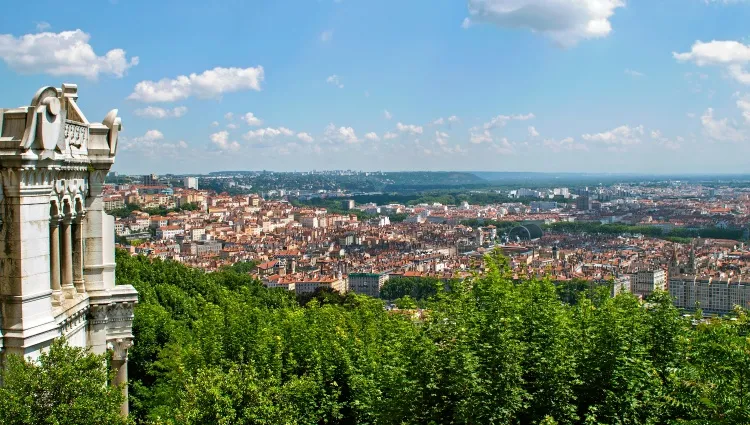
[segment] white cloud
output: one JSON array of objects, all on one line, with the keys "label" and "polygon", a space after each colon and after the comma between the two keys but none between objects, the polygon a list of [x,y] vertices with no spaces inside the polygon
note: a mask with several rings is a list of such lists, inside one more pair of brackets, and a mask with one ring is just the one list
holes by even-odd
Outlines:
[{"label": "white cloud", "polygon": [[741,83],[746,85],[750,85],[750,72],[745,71],[741,65],[729,65],[728,69],[730,76],[734,78],[737,81]]},{"label": "white cloud", "polygon": [[387,120],[388,120],[392,119],[392,115],[388,110],[384,110],[383,113],[384,118]]},{"label": "white cloud", "polygon": [[141,109],[137,109],[134,111],[137,116],[151,118],[159,119],[172,118],[178,118],[184,116],[187,112],[188,108],[184,106],[179,106],[172,109],[167,109],[153,106],[149,106]]},{"label": "white cloud", "polygon": [[[142,138],[142,140],[147,141],[155,141],[164,139],[164,137],[163,133],[158,130],[148,130]],[[136,140],[138,139],[137,137]]]},{"label": "white cloud", "polygon": [[297,134],[297,138],[302,141],[308,143],[312,143],[314,140],[314,138],[309,134],[305,132],[301,132]]},{"label": "white cloud", "polygon": [[231,112],[227,112],[224,116],[225,120],[230,121],[232,121],[234,118],[234,114]]},{"label": "white cloud", "polygon": [[720,41],[715,40],[708,42],[696,41],[693,45],[690,52],[682,53],[673,52],[673,57],[679,61],[691,61],[700,66],[722,64],[727,64],[746,63],[750,61],[750,46],[741,43],[736,41]]},{"label": "white cloud", "polygon": [[471,24],[471,19],[467,17],[462,21],[461,27],[464,29],[466,29],[470,28]]},{"label": "white cloud", "polygon": [[281,127],[275,128],[267,127],[262,129],[252,130],[244,134],[243,136],[246,140],[263,139],[274,138],[280,136],[294,136],[295,132],[285,127]]},{"label": "white cloud", "polygon": [[252,112],[249,112],[244,115],[242,119],[249,125],[252,126],[259,126],[263,124],[262,120],[255,116]]},{"label": "white cloud", "polygon": [[216,127],[219,126],[219,122],[217,121],[213,121],[211,124],[212,127]]},{"label": "white cloud", "polygon": [[126,152],[136,155],[140,158],[146,157],[151,158],[177,158],[191,151],[187,143],[182,140],[173,143],[164,141],[165,137],[161,131],[157,130],[148,130],[144,135],[132,138],[123,137],[121,141],[121,149]]},{"label": "white cloud", "polygon": [[327,30],[322,32],[320,35],[320,40],[323,42],[327,42],[331,40],[333,36],[334,32],[332,29],[331,30]]},{"label": "white cloud", "polygon": [[390,140],[394,139],[398,137],[398,134],[393,132],[387,132],[383,135],[383,139],[386,140]]},{"label": "white cloud", "polygon": [[261,91],[260,85],[264,78],[264,70],[262,66],[245,68],[227,68],[217,67],[199,74],[193,73],[188,76],[182,75],[174,79],[167,78],[157,81],[142,81],[135,85],[134,92],[129,95],[128,99],[146,102],[173,102],[193,96],[201,98],[217,98],[223,94],[248,90]]},{"label": "white cloud", "polygon": [[494,149],[496,153],[501,154],[512,154],[514,151],[513,145],[509,142],[507,138],[502,138],[496,142],[491,143],[492,148]]},{"label": "white cloud", "polygon": [[737,100],[736,104],[742,113],[742,115],[746,122],[750,123],[750,95],[746,96]]},{"label": "white cloud", "polygon": [[447,118],[439,117],[441,118],[436,119],[429,124],[433,125],[443,125],[447,123],[451,124],[460,122],[460,120],[456,115],[452,115]]},{"label": "white cloud", "polygon": [[448,146],[442,146],[441,149],[443,153],[450,155],[465,155],[468,151],[460,145],[457,144],[452,147]]},{"label": "white cloud", "polygon": [[374,132],[370,132],[365,135],[365,139],[372,141],[379,141],[380,139],[378,135]]},{"label": "white cloud", "polygon": [[449,135],[448,134],[444,132],[436,131],[435,134],[436,139],[436,143],[441,146],[446,146],[447,144],[447,140],[449,139]]},{"label": "white cloud", "polygon": [[708,108],[701,117],[701,122],[703,127],[703,131],[706,136],[716,141],[741,142],[747,140],[747,134],[738,128],[726,118],[720,119],[715,119],[713,108]]},{"label": "white cloud", "polygon": [[229,129],[237,129],[238,127],[237,125],[233,123],[228,123],[226,127]]},{"label": "white cloud", "polygon": [[413,125],[409,125],[398,122],[396,127],[399,132],[413,134],[411,135],[423,134],[423,127],[421,126]]},{"label": "white cloud", "polygon": [[235,151],[239,149],[240,145],[235,141],[229,141],[229,133],[226,131],[219,131],[221,132],[214,133],[209,136],[212,142],[219,150],[226,151]]},{"label": "white cloud", "polygon": [[508,122],[513,120],[520,121],[524,121],[529,120],[535,118],[535,114],[531,113],[528,114],[501,115],[499,115],[493,118],[488,122],[483,125],[484,130],[488,130],[499,127],[504,127]]},{"label": "white cloud", "polygon": [[585,141],[601,142],[608,145],[620,145],[624,146],[637,144],[641,143],[641,138],[644,134],[644,128],[642,125],[635,127],[631,127],[624,125],[608,131],[594,134],[585,134],[581,136]]},{"label": "white cloud", "polygon": [[625,74],[636,78],[643,77],[646,75],[642,73],[641,72],[629,69],[625,69],[624,72]]},{"label": "white cloud", "polygon": [[538,137],[540,134],[536,129],[534,126],[529,126],[528,129],[528,133],[530,137]]},{"label": "white cloud", "polygon": [[27,34],[17,38],[9,34],[0,34],[0,58],[12,69],[23,74],[45,73],[55,76],[69,75],[82,76],[89,79],[95,79],[101,74],[112,75],[119,78],[123,76],[128,69],[138,64],[138,57],[127,58],[126,53],[123,49],[112,49],[102,56],[98,56],[89,43],[90,35],[78,29],[74,31],[66,31],[58,33],[46,32],[35,34]]},{"label": "white cloud", "polygon": [[576,143],[574,138],[570,137],[565,138],[560,140],[550,139],[545,139],[543,142],[543,146],[549,149],[554,152],[569,151],[588,151],[588,147],[585,145],[580,143]]},{"label": "white cloud", "polygon": [[339,77],[335,74],[330,76],[326,79],[326,82],[335,86],[339,88],[344,88],[344,86],[341,82]]},{"label": "white cloud", "polygon": [[685,62],[689,61],[694,63],[698,66],[703,66],[714,65],[725,66],[730,76],[740,83],[750,85],[750,73],[744,69],[746,64],[750,63],[750,46],[736,41],[720,41],[714,40],[709,42],[696,41],[691,48],[690,52],[681,53],[673,52],[673,57],[680,62]]},{"label": "white cloud", "polygon": [[662,135],[661,131],[657,130],[651,130],[651,138],[664,147],[671,150],[676,150],[680,149],[680,142],[685,140],[679,136],[676,140],[672,140]]},{"label": "white cloud", "polygon": [[491,143],[493,139],[489,131],[490,130],[485,130],[480,133],[470,132],[470,142],[474,144]]},{"label": "white cloud", "polygon": [[625,0],[468,0],[469,19],[464,20],[463,27],[467,28],[472,24],[478,22],[485,22],[508,28],[522,28],[546,35],[562,46],[573,46],[582,40],[602,37],[606,37],[612,30],[610,19],[618,8],[625,7]]},{"label": "white cloud", "polygon": [[125,144],[123,145],[123,149],[128,150],[135,150],[147,148],[152,147],[160,140],[164,140],[164,133],[158,130],[149,130],[142,136],[134,137],[131,139],[125,139]]},{"label": "white cloud", "polygon": [[42,32],[49,30],[51,27],[51,26],[48,22],[42,21],[36,23],[36,27],[37,31]]},{"label": "white cloud", "polygon": [[341,127],[337,128],[332,122],[326,128],[324,133],[327,139],[332,142],[342,142],[348,144],[352,144],[360,142],[356,135],[355,130],[351,127]]}]

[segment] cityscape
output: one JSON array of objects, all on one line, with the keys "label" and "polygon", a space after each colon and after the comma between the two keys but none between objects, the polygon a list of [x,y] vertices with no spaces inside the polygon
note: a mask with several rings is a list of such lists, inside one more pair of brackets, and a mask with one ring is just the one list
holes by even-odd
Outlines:
[{"label": "cityscape", "polygon": [[[377,297],[387,279],[431,277],[446,281],[484,272],[483,257],[496,249],[508,256],[514,276],[548,278],[557,284],[575,281],[632,293],[642,299],[657,290],[668,291],[679,309],[719,314],[750,306],[750,286],[746,283],[748,251],[745,246],[750,230],[750,180],[724,180],[720,177],[696,177],[686,180],[640,180],[595,186],[545,187],[542,180],[514,189],[455,189],[461,178],[477,186],[472,173],[452,173],[453,186],[419,192],[353,192],[339,188],[321,189],[357,175],[360,187],[376,186],[381,180],[408,179],[407,174],[340,172],[327,173],[329,182],[316,182],[316,173],[294,173],[278,176],[274,187],[256,194],[250,181],[268,182],[268,177],[226,173],[222,176],[109,176],[120,183],[105,184],[104,209],[116,216],[115,229],[119,245],[133,254],[176,261],[211,272],[238,263],[253,263],[252,274],[268,288],[283,288],[302,295],[324,287],[343,293],[351,291]],[[437,183],[444,176],[424,174],[413,178]],[[215,187],[231,188],[234,195],[200,187]],[[485,186],[499,186],[497,182],[485,180]],[[445,197],[450,203],[437,202]]]},{"label": "cityscape", "polygon": [[750,425],[750,287],[750,0],[377,0],[230,0],[214,1],[82,0],[75,2],[33,1],[5,3],[0,23],[0,425]]}]

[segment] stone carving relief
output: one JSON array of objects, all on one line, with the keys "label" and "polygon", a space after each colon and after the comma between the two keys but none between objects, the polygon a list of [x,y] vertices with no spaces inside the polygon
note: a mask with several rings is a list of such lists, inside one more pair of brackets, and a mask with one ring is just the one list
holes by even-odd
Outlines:
[{"label": "stone carving relief", "polygon": [[60,330],[63,335],[74,329],[86,321],[89,309],[88,306],[84,308],[76,311],[72,314],[64,318],[60,324]]},{"label": "stone carving relief", "polygon": [[78,148],[80,148],[83,146],[88,144],[89,131],[87,127],[84,125],[67,120],[65,126],[65,143]]},{"label": "stone carving relief", "polygon": [[31,105],[28,111],[26,131],[24,137],[24,149],[36,148],[51,151],[58,145],[63,119],[60,102],[57,91],[54,87],[44,87],[38,91],[32,100]]},{"label": "stone carving relief", "polygon": [[[117,302],[119,303],[105,304],[100,304],[92,305],[89,316],[92,323],[95,324],[99,324],[125,322],[132,322],[134,315],[134,311],[135,303],[129,302]],[[130,326],[123,323],[122,326]]]},{"label": "stone carving relief", "polygon": [[132,347],[133,343],[132,339],[127,338],[119,339],[114,339],[107,342],[107,349],[113,352],[113,360],[127,360],[128,349]]},{"label": "stone carving relief", "polygon": [[117,117],[118,110],[113,108],[106,116],[102,122],[109,130],[107,141],[110,148],[110,155],[113,156],[116,154],[116,151],[118,139],[118,135],[122,128],[121,118]]}]

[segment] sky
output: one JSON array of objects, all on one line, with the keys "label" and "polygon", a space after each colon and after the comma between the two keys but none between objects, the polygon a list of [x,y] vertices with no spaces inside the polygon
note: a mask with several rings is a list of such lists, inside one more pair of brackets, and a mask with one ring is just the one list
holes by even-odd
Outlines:
[{"label": "sky", "polygon": [[90,122],[100,122],[110,109],[118,109],[124,123],[113,171],[129,174],[201,173],[224,170],[260,170],[293,171],[348,169],[373,171],[422,170],[668,173],[750,173],[750,0],[276,0],[254,1],[99,0],[65,2],[36,0],[14,3],[13,12],[0,14],[0,108],[25,106],[39,87],[73,82],[79,86],[79,104]]}]

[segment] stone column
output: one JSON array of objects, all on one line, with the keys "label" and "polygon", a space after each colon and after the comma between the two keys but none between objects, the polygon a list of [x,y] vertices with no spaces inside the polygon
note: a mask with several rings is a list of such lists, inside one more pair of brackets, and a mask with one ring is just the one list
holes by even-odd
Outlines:
[{"label": "stone column", "polygon": [[113,219],[104,212],[102,195],[104,179],[107,170],[89,172],[89,193],[85,200],[86,214],[83,221],[83,237],[86,248],[83,259],[83,269],[86,291],[90,293],[94,291],[103,291],[114,288],[114,228]]},{"label": "stone column", "polygon": [[50,267],[52,296],[53,304],[58,305],[61,303],[61,282],[60,259],[60,221],[58,216],[52,216],[50,220]]},{"label": "stone column", "polygon": [[66,215],[63,220],[62,225],[62,240],[61,261],[62,289],[66,298],[72,298],[76,292],[73,281],[73,260],[72,227],[72,215]]},{"label": "stone column", "polygon": [[77,292],[81,293],[85,292],[85,288],[83,274],[83,218],[80,212],[77,218],[73,224],[73,255],[72,259],[73,275],[73,282]]},{"label": "stone column", "polygon": [[122,386],[122,392],[124,396],[124,401],[121,407],[121,414],[126,417],[129,413],[128,394],[128,383],[127,362],[128,350],[132,345],[132,339],[118,339],[109,344],[112,350],[112,354],[111,366],[115,374],[112,384],[118,386]]}]

